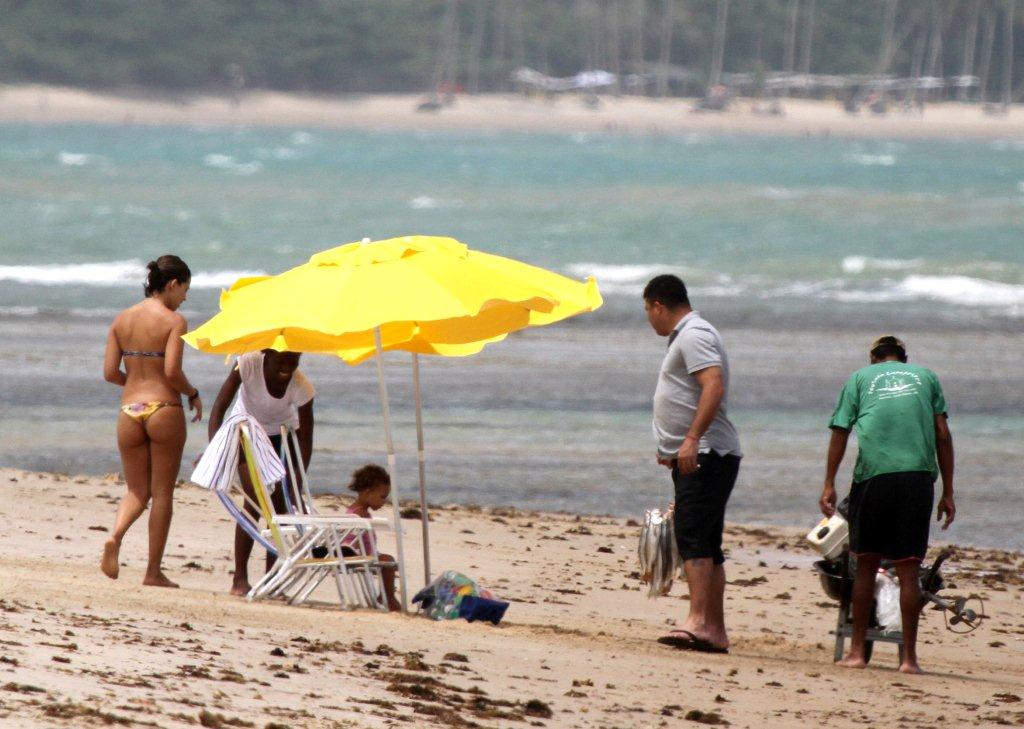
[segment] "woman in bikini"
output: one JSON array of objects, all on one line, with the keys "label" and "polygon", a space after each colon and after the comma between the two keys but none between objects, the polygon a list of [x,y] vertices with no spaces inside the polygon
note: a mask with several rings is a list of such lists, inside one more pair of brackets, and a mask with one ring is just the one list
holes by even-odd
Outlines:
[{"label": "woman in bikini", "polygon": [[187,329],[187,321],[176,311],[186,299],[191,277],[189,267],[177,256],[165,255],[148,264],[145,300],[121,312],[115,319],[108,334],[104,362],[104,376],[107,381],[123,387],[120,412],[117,423],[117,440],[128,490],[117,510],[114,532],[104,545],[101,569],[110,578],[117,579],[119,571],[119,549],[125,533],[142,514],[151,498],[148,563],[143,585],[177,587],[160,569],[172,515],[172,499],[186,437],[186,423],[181,397],[186,395],[195,423],[202,418],[202,403],[198,393],[182,372],[183,336]]}]

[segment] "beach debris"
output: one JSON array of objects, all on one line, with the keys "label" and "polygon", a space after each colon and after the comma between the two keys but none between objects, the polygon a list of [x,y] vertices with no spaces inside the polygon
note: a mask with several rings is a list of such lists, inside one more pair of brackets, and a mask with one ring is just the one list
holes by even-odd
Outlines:
[{"label": "beach debris", "polygon": [[282,657],[287,656],[285,652],[281,647],[276,647],[270,651],[270,655],[277,657]]},{"label": "beach debris", "polygon": [[460,653],[450,652],[443,655],[443,660],[455,662],[459,662],[468,663],[469,661],[468,657]]},{"label": "beach debris", "polygon": [[753,578],[741,578],[728,582],[729,585],[741,587],[750,587],[769,582],[765,576],[758,576]]},{"label": "beach debris", "polygon": [[689,711],[684,715],[684,719],[698,723],[709,725],[718,725],[727,726],[731,723],[724,719],[716,712],[706,712],[694,709]]},{"label": "beach debris", "polygon": [[1,686],[2,690],[25,694],[38,693],[46,693],[46,689],[33,685],[14,682],[9,682]]},{"label": "beach debris", "polygon": [[650,585],[647,596],[656,597],[668,594],[681,566],[681,562],[674,534],[672,511],[661,512],[658,508],[645,512],[644,523],[640,535],[638,550],[641,577],[641,581]]},{"label": "beach debris", "polygon": [[43,714],[49,718],[62,719],[97,719],[104,724],[132,725],[137,722],[130,718],[107,712],[102,711],[86,705],[69,701],[62,703],[49,703],[43,706]]},{"label": "beach debris", "polygon": [[422,654],[415,652],[410,652],[404,656],[404,666],[405,670],[424,672],[430,672],[430,666],[422,659]]},{"label": "beach debris", "polygon": [[213,713],[206,709],[202,709],[199,714],[199,722],[203,727],[207,727],[211,729],[220,729],[223,727],[254,727],[255,723],[236,717],[230,717],[217,713]]},{"label": "beach debris", "polygon": [[530,699],[525,705],[523,711],[524,715],[540,718],[549,719],[553,717],[553,711],[547,703],[537,699]]}]

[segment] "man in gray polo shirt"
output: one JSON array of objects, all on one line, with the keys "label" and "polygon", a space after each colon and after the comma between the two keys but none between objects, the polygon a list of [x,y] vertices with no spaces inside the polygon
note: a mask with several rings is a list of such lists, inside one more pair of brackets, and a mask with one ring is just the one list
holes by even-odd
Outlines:
[{"label": "man in gray polo shirt", "polygon": [[643,295],[648,321],[657,334],[669,337],[668,349],[660,371],[653,402],[653,427],[658,449],[657,462],[671,469],[675,492],[674,529],[690,592],[690,612],[682,625],[657,641],[682,649],[719,653],[727,652],[729,643],[724,620],[724,556],[721,548],[725,509],[736,479],[742,454],[736,429],[725,415],[730,366],[719,332],[691,308],[685,284],[676,276],[661,275],[648,282]]}]

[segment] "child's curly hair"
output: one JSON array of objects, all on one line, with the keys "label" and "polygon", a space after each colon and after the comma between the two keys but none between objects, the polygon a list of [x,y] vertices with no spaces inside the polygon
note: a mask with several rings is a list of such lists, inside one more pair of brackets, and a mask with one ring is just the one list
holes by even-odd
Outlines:
[{"label": "child's curly hair", "polygon": [[390,477],[387,471],[382,467],[375,464],[368,464],[354,471],[350,482],[348,488],[353,491],[359,493],[381,484],[391,485]]}]

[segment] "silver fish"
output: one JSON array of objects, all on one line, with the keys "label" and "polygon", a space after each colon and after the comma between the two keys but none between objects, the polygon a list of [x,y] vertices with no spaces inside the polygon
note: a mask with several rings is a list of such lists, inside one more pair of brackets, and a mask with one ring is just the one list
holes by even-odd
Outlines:
[{"label": "silver fish", "polygon": [[667,594],[671,588],[673,581],[678,573],[680,561],[674,535],[673,522],[670,511],[662,512],[656,508],[646,512],[638,546],[638,555],[642,581],[649,584],[648,597],[654,597]]}]

